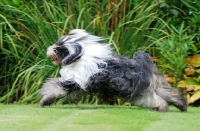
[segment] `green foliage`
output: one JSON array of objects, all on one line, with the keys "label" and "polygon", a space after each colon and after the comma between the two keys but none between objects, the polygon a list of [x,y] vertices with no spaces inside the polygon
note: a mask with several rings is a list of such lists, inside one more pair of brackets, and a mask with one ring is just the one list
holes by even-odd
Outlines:
[{"label": "green foliage", "polygon": [[200,6],[200,1],[186,0],[178,0],[180,1],[174,0],[164,0],[166,1],[161,0],[157,0],[160,8],[161,14],[163,15],[163,19],[168,23],[173,25],[175,28],[180,27],[181,23],[184,22],[187,29],[188,34],[191,35],[196,34],[196,37],[195,35],[194,39],[196,46],[199,46],[200,38],[200,26],[198,26],[200,23],[199,18],[200,20],[200,10],[199,12]]},{"label": "green foliage", "polygon": [[166,35],[164,31],[163,33],[163,30],[165,26],[164,22],[160,19],[157,11],[155,11],[156,6],[155,4],[151,4],[145,1],[143,1],[143,2],[135,6],[129,11],[128,11],[126,16],[121,20],[114,30],[114,38],[116,43],[118,47],[119,52],[126,55],[131,56],[135,51],[140,50],[147,50],[154,45],[154,41],[155,39],[159,39]]},{"label": "green foliage", "polygon": [[[67,34],[68,31],[75,28],[82,28],[96,35],[108,38],[105,42],[108,43],[113,43],[114,50],[119,54],[130,56],[137,50],[144,50],[154,56],[161,56],[161,61],[167,63],[171,62],[170,70],[176,72],[177,79],[181,78],[181,71],[186,64],[181,61],[188,55],[199,53],[199,26],[197,26],[199,18],[199,13],[198,9],[200,5],[197,1],[194,7],[189,0],[183,2],[183,0],[180,5],[169,1],[157,1],[139,0],[129,1],[123,0],[121,1],[117,0],[111,1],[101,0],[103,1],[89,0],[79,1],[67,0],[63,1],[59,0],[45,0],[41,1],[35,0],[31,1],[21,0],[2,0],[0,3],[0,47],[1,65],[0,70],[1,74],[0,79],[1,84],[0,99],[0,103],[9,103],[13,102],[24,103],[38,102],[39,99],[37,93],[38,90],[46,78],[59,76],[59,67],[55,67],[46,56],[46,48],[51,45],[61,36]],[[91,102],[87,101],[87,95],[83,98],[82,102],[88,103],[100,101],[95,95],[94,98],[90,98]],[[191,9],[193,11],[192,15],[187,15],[187,11]],[[169,56],[171,52],[176,52],[175,56]],[[183,20],[185,24],[180,24]],[[183,46],[178,42],[183,42]],[[179,55],[183,52],[187,54]],[[179,50],[178,46],[182,47]],[[168,51],[168,53],[163,53]],[[156,52],[161,52],[160,54]]]},{"label": "green foliage", "polygon": [[[199,77],[198,70],[199,64],[192,64],[194,63],[198,63],[198,58],[200,46],[200,28],[199,24],[200,14],[200,1],[184,0],[177,1],[175,0],[157,0],[159,5],[162,16],[164,16],[161,18],[169,24],[167,25],[171,25],[168,30],[169,30],[169,37],[163,41],[160,42],[159,41],[158,47],[161,52],[161,57],[160,62],[159,60],[160,65],[165,65],[163,69],[165,74],[171,75],[171,76],[175,77],[174,86],[176,87],[179,81],[178,87],[184,88],[187,95],[188,101],[188,105],[200,99],[199,90]],[[184,73],[183,70],[190,70]],[[192,80],[194,82],[187,82]],[[186,63],[186,58],[188,59]]]},{"label": "green foliage", "polygon": [[1,77],[2,86],[0,102],[8,103],[13,102],[27,103],[37,101],[37,91],[45,79],[49,77],[57,77],[59,73],[59,68],[53,66],[47,58],[45,53],[48,46],[54,43],[57,39],[59,37],[66,33],[70,30],[76,28],[83,28],[90,32],[101,36],[110,37],[109,42],[112,42],[117,52],[123,54],[132,55],[138,48],[149,49],[144,46],[148,47],[152,46],[151,41],[152,38],[157,39],[162,35],[162,29],[164,26],[157,16],[155,9],[156,4],[145,1],[137,2],[126,1],[116,2],[113,3],[104,1],[98,4],[94,1],[61,1],[57,0],[47,1],[46,0],[42,2],[36,1],[24,2],[26,1],[1,1],[1,7],[0,22],[1,42],[0,46],[2,51],[1,56],[2,56]]},{"label": "green foliage", "polygon": [[194,37],[188,35],[187,33],[187,29],[184,28],[184,22],[179,29],[177,29],[173,26],[171,26],[170,31],[170,35],[166,38],[159,41],[157,41],[157,48],[160,52],[162,58],[159,63],[166,64],[166,66],[167,67],[163,68],[169,72],[166,74],[170,74],[171,71],[171,75],[175,77],[174,87],[175,86],[176,88],[178,80],[182,79],[181,78],[183,69],[186,67],[186,64],[184,60],[187,56],[188,58],[189,50],[191,48],[193,44],[193,41]]}]

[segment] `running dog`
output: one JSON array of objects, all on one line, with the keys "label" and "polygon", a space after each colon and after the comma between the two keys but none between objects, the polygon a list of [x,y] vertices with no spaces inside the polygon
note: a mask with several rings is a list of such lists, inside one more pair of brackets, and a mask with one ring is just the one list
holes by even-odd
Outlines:
[{"label": "running dog", "polygon": [[117,95],[126,99],[131,103],[138,106],[155,110],[164,112],[168,110],[168,103],[172,104],[176,107],[182,111],[187,111],[187,104],[186,100],[180,92],[173,90],[171,86],[167,82],[163,76],[164,75],[159,74],[155,65],[148,54],[142,51],[138,51],[134,53],[132,59],[126,58],[128,57],[118,55],[113,52],[110,44],[102,43],[103,38],[91,34],[81,29],[74,29],[69,32],[68,35],[60,37],[58,41],[47,49],[47,56],[52,59],[53,64],[61,66],[60,75],[62,76],[59,78],[52,78],[47,80],[39,91],[39,94],[43,97],[40,103],[42,106],[49,105],[68,94],[72,93],[77,90],[82,90],[90,93],[94,93],[99,91],[111,96]]}]

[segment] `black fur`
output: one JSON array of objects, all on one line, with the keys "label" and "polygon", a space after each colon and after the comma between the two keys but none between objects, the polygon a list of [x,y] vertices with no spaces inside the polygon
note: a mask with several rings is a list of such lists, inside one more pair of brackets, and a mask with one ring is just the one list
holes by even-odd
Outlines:
[{"label": "black fur", "polygon": [[60,46],[58,47],[54,50],[58,57],[61,57],[59,58],[64,59],[67,55],[68,57],[69,53],[68,49],[64,46]]},{"label": "black fur", "polygon": [[[167,111],[169,102],[182,111],[187,111],[187,102],[183,95],[179,92],[174,91],[162,75],[159,74],[155,65],[148,54],[141,51],[134,53],[133,58],[129,59],[126,57],[113,54],[108,46],[100,44],[101,38],[90,34],[83,30],[75,29],[70,32],[67,37],[62,37],[57,41],[55,45],[51,46],[47,52],[47,56],[55,58],[55,54],[61,61],[61,79],[53,79],[45,83],[39,93],[43,96],[43,98],[40,103],[45,103],[44,105],[51,104],[53,98],[57,99],[63,97],[63,94],[68,94],[72,93],[77,90],[84,90],[91,93],[98,92],[104,93],[104,95],[111,95],[109,96],[117,95],[126,99],[135,105],[160,111]],[[93,51],[91,55],[90,51],[94,49],[90,47],[94,47],[96,52]],[[85,50],[89,48],[91,50]]]},{"label": "black fur", "polygon": [[70,55],[62,60],[62,65],[68,65],[80,58],[82,55],[83,50],[81,46],[78,44],[77,44],[73,45],[73,46],[75,50],[75,53],[71,55]]},{"label": "black fur", "polygon": [[[150,78],[152,73],[153,73],[149,68],[149,63],[153,64],[149,59],[149,55],[140,51],[136,53],[135,52],[134,59],[130,60],[128,58],[121,56],[115,56],[120,58],[117,60],[111,60],[107,61],[107,66],[104,72],[99,73],[92,76],[89,81],[88,85],[87,90],[91,92],[95,92],[95,88],[96,90],[100,90],[103,88],[109,88],[113,90],[118,91],[119,94],[124,94],[129,96],[130,97],[137,95],[150,85]],[[146,62],[141,61],[139,57],[146,57]],[[135,88],[130,88],[130,87],[134,87]]]},{"label": "black fur", "polygon": [[72,79],[70,80],[69,80],[62,82],[59,81],[58,84],[59,86],[63,87],[63,89],[68,91],[68,95],[69,94],[77,90],[80,90],[80,87],[78,83],[77,83]]}]

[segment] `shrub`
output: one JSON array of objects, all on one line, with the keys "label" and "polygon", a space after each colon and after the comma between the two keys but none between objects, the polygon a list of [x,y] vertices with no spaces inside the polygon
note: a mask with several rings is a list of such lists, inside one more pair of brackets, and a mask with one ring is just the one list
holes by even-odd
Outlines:
[{"label": "shrub", "polygon": [[[174,15],[163,15],[164,9],[163,11],[157,6],[161,2],[144,0],[125,1],[103,1],[99,2],[95,0],[76,1],[70,0],[64,1],[56,0],[30,1],[16,0],[12,1],[2,0],[0,3],[0,47],[1,65],[0,69],[1,73],[0,82],[3,83],[0,87],[1,88],[0,95],[1,95],[0,102],[5,103],[17,102],[24,103],[36,102],[39,100],[37,92],[44,80],[49,77],[59,77],[59,67],[55,67],[46,56],[46,50],[48,46],[52,44],[61,36],[65,34],[70,30],[76,28],[81,28],[99,36],[103,36],[107,38],[106,43],[112,42],[114,50],[119,54],[130,56],[137,50],[143,50],[157,56],[157,52],[161,51],[161,57],[163,57],[163,61],[167,60],[164,54],[164,49],[163,45],[175,41],[179,42],[178,35],[180,30],[175,30],[177,25],[169,28],[167,18],[180,20]],[[179,63],[181,67],[175,67],[179,65],[172,67],[178,72],[186,65],[183,63]],[[199,29],[194,24],[191,29]],[[197,51],[196,45],[193,46],[193,51]],[[181,61],[185,55],[180,57],[177,61]],[[198,42],[198,38],[194,37],[195,42]],[[188,21],[187,20],[184,27],[188,26]],[[188,32],[189,26],[187,29],[187,35],[192,32]],[[181,45],[171,45],[175,47]],[[182,31],[186,31],[182,27]],[[196,18],[199,16],[195,14]],[[184,36],[184,39],[188,36]]]}]

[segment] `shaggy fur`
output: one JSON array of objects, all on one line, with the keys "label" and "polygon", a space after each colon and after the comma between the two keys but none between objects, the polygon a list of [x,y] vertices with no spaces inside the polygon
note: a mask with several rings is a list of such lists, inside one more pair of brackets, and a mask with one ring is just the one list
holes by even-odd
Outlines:
[{"label": "shaggy fur", "polygon": [[49,105],[61,98],[67,95],[68,92],[62,89],[57,83],[59,82],[60,78],[50,78],[48,79],[47,79],[45,83],[44,83],[42,87],[39,91],[39,95],[43,96],[40,102],[41,106],[44,106]]},{"label": "shaggy fur", "polygon": [[61,78],[57,78],[48,80],[43,86],[39,92],[43,97],[41,101],[41,106],[49,105],[55,101],[52,100],[56,100],[61,98],[68,93],[74,92],[76,90],[84,90],[91,93],[100,91],[104,92],[108,95],[118,95],[125,98],[133,104],[139,106],[147,108],[154,109],[158,111],[167,111],[169,102],[182,111],[186,111],[187,109],[186,99],[178,92],[173,91],[170,85],[168,84],[163,76],[159,74],[155,65],[148,54],[141,51],[139,51],[134,54],[132,59],[114,54],[109,44],[104,44],[100,42],[104,39],[100,37],[95,36],[88,33],[84,30],[78,29],[74,29],[66,36],[62,36],[54,45],[50,46],[47,50],[47,56],[51,58],[53,63],[56,65],[61,65],[61,68],[60,72]]}]

